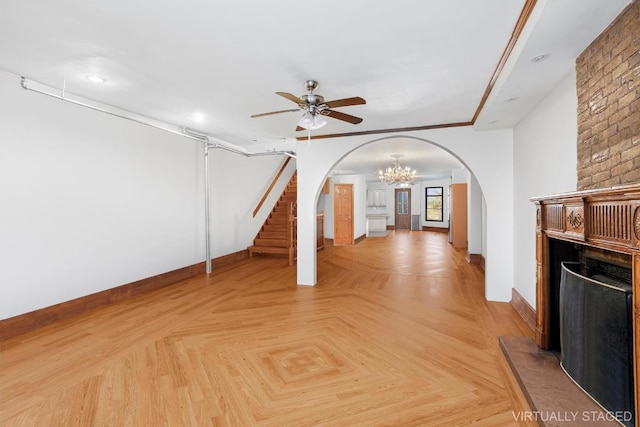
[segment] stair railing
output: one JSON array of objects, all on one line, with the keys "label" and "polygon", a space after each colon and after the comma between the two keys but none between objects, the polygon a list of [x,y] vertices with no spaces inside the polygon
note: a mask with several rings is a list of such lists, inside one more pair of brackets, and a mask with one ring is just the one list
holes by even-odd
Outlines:
[{"label": "stair railing", "polygon": [[[297,259],[297,202],[291,202],[288,211],[288,223],[287,244],[289,251],[289,265],[293,265],[295,260]],[[324,249],[325,244],[324,229],[324,211],[316,215],[317,228],[316,249],[319,250]]]},{"label": "stair railing", "polygon": [[295,260],[297,256],[297,203],[292,201],[289,205],[288,214],[288,225],[287,242],[289,261],[289,266],[293,265]]},{"label": "stair railing", "polygon": [[274,178],[256,207],[253,212],[253,217],[255,217],[266,200],[271,191],[280,177],[284,171],[288,163],[291,159],[291,157],[287,157],[276,176]]}]

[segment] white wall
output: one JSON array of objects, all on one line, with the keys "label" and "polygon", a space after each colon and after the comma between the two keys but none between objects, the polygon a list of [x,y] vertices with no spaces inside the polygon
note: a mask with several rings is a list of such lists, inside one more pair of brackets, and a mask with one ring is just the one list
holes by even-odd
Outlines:
[{"label": "white wall", "polygon": [[535,283],[535,206],[528,199],[535,196],[576,190],[577,180],[576,166],[577,162],[577,102],[575,73],[571,72],[514,129],[514,214],[516,219],[514,231],[514,281],[516,290],[534,307],[536,302]]},{"label": "white wall", "polygon": [[453,169],[452,171],[451,182],[454,183],[467,183],[468,173],[467,168],[462,168],[464,169]]},{"label": "white wall", "polygon": [[333,197],[334,193],[333,188],[333,184],[331,179],[329,179],[329,193],[325,194],[319,194],[318,199],[316,210],[316,214],[317,214],[324,210],[324,234],[325,238],[334,239],[334,208]]},{"label": "white wall", "polygon": [[[317,208],[317,214],[322,213],[320,212],[325,212],[325,222],[326,220],[326,216],[328,212],[328,207],[330,202],[331,204],[331,211],[332,209],[332,198],[330,198],[328,192],[327,194],[321,193],[318,197],[316,208]],[[329,181],[329,190],[330,188],[330,179]],[[326,235],[325,233],[325,237],[327,237]]]},{"label": "white wall", "polygon": [[467,239],[468,243],[467,252],[470,254],[482,254],[482,226],[483,222],[482,193],[479,184],[472,173],[468,171],[467,182],[467,204],[468,210],[467,223]]},{"label": "white wall", "polygon": [[513,130],[477,131],[470,127],[462,127],[414,132],[373,139],[365,135],[347,138],[338,138],[310,144],[303,140],[297,143],[298,179],[298,283],[302,285],[314,285],[317,279],[315,241],[315,222],[316,200],[325,177],[336,164],[350,152],[365,144],[376,141],[404,136],[419,139],[436,144],[458,156],[475,175],[483,191],[487,207],[487,243],[485,296],[490,300],[510,301],[513,282],[513,221]]},{"label": "white wall", "polygon": [[[204,241],[203,152],[202,143],[21,89],[19,76],[0,71],[0,225],[0,320],[204,261]],[[248,219],[283,159],[275,156],[248,158],[219,150],[211,150],[212,213],[212,258],[247,248],[261,224],[261,218]]]},{"label": "white wall", "polygon": [[485,199],[483,194],[482,201],[482,219],[483,217],[482,226],[481,238],[482,242],[482,254],[486,260],[487,254],[487,208]]}]

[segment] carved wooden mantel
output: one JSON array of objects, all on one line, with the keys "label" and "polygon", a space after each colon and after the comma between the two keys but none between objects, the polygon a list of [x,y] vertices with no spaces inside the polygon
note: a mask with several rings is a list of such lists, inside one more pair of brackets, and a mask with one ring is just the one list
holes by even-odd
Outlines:
[{"label": "carved wooden mantel", "polygon": [[[640,356],[640,185],[632,185],[604,189],[567,193],[541,197],[535,197],[531,199],[536,205],[536,259],[537,265],[536,342],[541,349],[549,349],[549,330],[550,326],[549,311],[549,239],[553,238],[613,252],[631,255],[631,262],[633,287],[633,331],[635,394],[635,407],[639,409],[640,382],[639,378]],[[636,417],[637,426],[640,417]]]}]

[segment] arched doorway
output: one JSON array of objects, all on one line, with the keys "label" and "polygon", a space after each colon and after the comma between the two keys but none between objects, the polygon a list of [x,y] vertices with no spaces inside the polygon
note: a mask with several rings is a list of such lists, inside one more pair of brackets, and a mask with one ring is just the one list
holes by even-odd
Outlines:
[{"label": "arched doorway", "polygon": [[486,266],[485,271],[486,279],[485,296],[490,301],[510,301],[513,284],[513,146],[512,134],[507,130],[478,132],[469,127],[414,132],[409,135],[398,135],[374,139],[364,135],[350,138],[332,138],[314,142],[301,141],[297,142],[298,186],[298,253],[297,276],[299,285],[315,285],[317,278],[315,244],[315,219],[318,195],[327,176],[347,155],[359,148],[375,142],[402,137],[418,140],[426,145],[431,144],[441,148],[458,158],[475,177],[482,192],[483,207],[486,219]]},{"label": "arched doorway", "polygon": [[[353,227],[355,241],[371,235],[377,235],[385,230],[404,229],[417,231],[424,230],[448,234],[451,242],[450,203],[452,199],[450,192],[451,188],[463,186],[465,191],[464,200],[465,217],[464,232],[464,248],[467,252],[467,261],[475,263],[483,263],[486,248],[483,243],[486,227],[482,192],[476,178],[457,157],[430,142],[415,138],[401,136],[382,139],[363,145],[347,154],[337,162],[328,174],[329,188],[333,190],[333,185],[351,185],[356,193],[354,199],[362,203],[354,209]],[[392,166],[400,159],[399,165],[416,171],[416,181],[410,185],[391,184],[379,181],[378,172]],[[325,236],[330,242],[334,237],[331,233],[333,229],[333,207],[334,191],[318,195],[316,209],[325,212]]]}]

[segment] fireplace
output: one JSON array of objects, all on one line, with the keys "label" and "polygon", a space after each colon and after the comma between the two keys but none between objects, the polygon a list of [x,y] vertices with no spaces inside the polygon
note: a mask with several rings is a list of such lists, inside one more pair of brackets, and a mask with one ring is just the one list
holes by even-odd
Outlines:
[{"label": "fireplace", "polygon": [[[536,343],[539,348],[562,353],[563,345],[566,352],[560,357],[569,376],[609,411],[621,411],[628,413],[638,406],[639,383],[637,366],[640,337],[639,325],[640,307],[637,296],[640,289],[640,185],[569,193],[531,199],[536,205],[536,250],[537,272]],[[569,307],[586,313],[587,322],[578,321],[578,330],[569,334],[574,338],[586,333],[591,337],[595,331],[613,331],[616,335],[615,340],[626,340],[626,344],[618,342],[624,349],[616,350],[626,354],[626,360],[613,360],[612,350],[600,348],[611,341],[609,337],[594,344],[587,339],[587,348],[573,348],[572,338],[562,337],[561,324],[573,326],[565,308],[560,309],[563,297],[573,299]],[[613,310],[597,305],[605,299],[603,292],[612,288],[592,287],[594,280],[623,289],[611,295],[617,315],[608,317],[597,314]],[[562,267],[563,262],[575,280],[574,287],[568,292],[561,289]],[[623,379],[595,373],[595,368],[582,366],[585,362],[592,363],[594,358],[604,371],[615,369],[615,375],[625,375]],[[627,403],[613,405],[608,399],[612,393]],[[583,298],[585,293],[590,294],[588,307],[576,299],[579,293]],[[598,387],[613,390],[604,397]],[[594,377],[605,384],[593,388]],[[626,424],[639,426],[638,421],[626,419]],[[594,352],[585,359],[584,352]],[[594,330],[585,331],[579,329],[586,327]],[[587,277],[583,283],[579,277]]]}]

